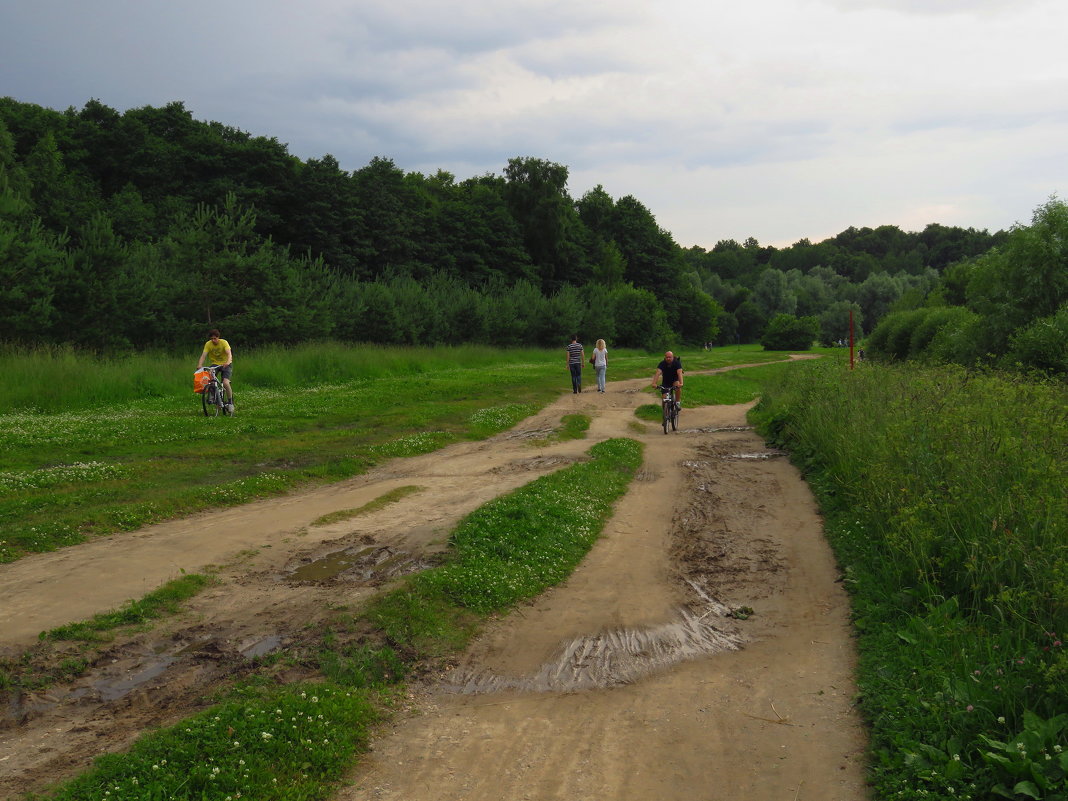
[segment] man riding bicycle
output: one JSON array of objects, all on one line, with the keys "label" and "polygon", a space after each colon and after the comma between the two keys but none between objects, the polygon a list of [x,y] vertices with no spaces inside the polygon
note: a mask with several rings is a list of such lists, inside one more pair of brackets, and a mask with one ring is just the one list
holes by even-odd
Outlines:
[{"label": "man riding bicycle", "polygon": [[673,388],[674,399],[681,409],[681,390],[683,383],[683,372],[681,360],[670,351],[666,351],[663,360],[657,365],[652,384],[654,388],[662,385]]},{"label": "man riding bicycle", "polygon": [[218,367],[217,373],[222,379],[229,412],[233,413],[233,394],[230,381],[232,373],[232,351],[228,342],[222,338],[218,329],[212,329],[209,334],[210,338],[206,343],[196,369],[202,368],[206,358],[210,360],[212,365]]}]

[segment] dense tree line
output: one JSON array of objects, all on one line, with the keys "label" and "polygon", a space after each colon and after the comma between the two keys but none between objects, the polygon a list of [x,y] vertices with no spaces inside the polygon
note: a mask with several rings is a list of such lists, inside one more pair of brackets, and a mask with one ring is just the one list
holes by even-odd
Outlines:
[{"label": "dense tree line", "polygon": [[1038,370],[1051,374],[1068,375],[1068,204],[1055,198],[1036,209],[1031,226],[1016,226],[999,246],[983,254],[955,262],[943,272],[938,283],[927,296],[884,317],[871,335],[870,350],[875,358],[947,361],[971,366],[981,364]]},{"label": "dense tree line", "polygon": [[489,341],[507,344],[560,344],[572,330],[618,344],[654,348],[669,342],[758,341],[772,319],[783,314],[818,320],[822,338],[831,342],[844,336],[850,309],[868,330],[896,304],[932,290],[949,264],[985,253],[1005,235],[933,225],[915,235],[890,226],[848,230],[820,244],[803,240],[788,248],[761,247],[755,240],[719,242],[711,251],[681,248],[642,203],[631,195],[614,200],[599,186],[575,200],[567,193],[568,167],[532,157],[511,158],[502,172],[459,181],[449,173],[406,173],[385,157],[349,173],[331,155],[301,161],[275,139],[255,136],[216,122],[197,122],[181,102],[118,112],[95,100],[63,112],[0,98],[0,341],[65,342],[96,348],[186,345],[214,325],[243,345],[322,338],[397,343]]}]

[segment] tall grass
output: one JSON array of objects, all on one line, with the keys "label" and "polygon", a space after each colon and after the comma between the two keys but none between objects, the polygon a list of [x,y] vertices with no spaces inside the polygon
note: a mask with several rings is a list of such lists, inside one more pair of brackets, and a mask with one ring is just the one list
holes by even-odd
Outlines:
[{"label": "tall grass", "polygon": [[[0,387],[0,413],[18,410],[45,412],[69,411],[150,398],[170,397],[187,399],[192,391],[192,374],[201,353],[195,346],[186,354],[158,352],[124,352],[105,357],[67,347],[42,345],[27,349],[8,345],[0,347],[0,369],[6,378]],[[245,351],[235,348],[234,386],[260,388],[291,388],[393,377],[404,378],[451,368],[471,368],[506,361],[510,363],[548,364],[554,354],[543,350],[510,350],[502,360],[500,351],[487,346],[391,347],[355,346],[327,342],[289,347],[277,346]]]},{"label": "tall grass", "polygon": [[[832,363],[810,363],[775,375],[753,417],[773,442],[789,448],[821,498],[830,537],[851,590],[860,640],[863,707],[873,727],[875,781],[887,798],[984,798],[1001,787],[1010,797],[1030,797],[990,743],[1006,744],[1068,709],[1068,653],[1061,643],[1068,630],[1068,394],[1066,386],[947,367],[922,369],[865,365],[851,373]],[[1024,769],[1039,790],[1032,773],[1064,792],[1067,766],[1051,744]],[[1046,761],[1061,774],[1041,773]]]},{"label": "tall grass", "polygon": [[[19,411],[50,413],[80,410],[152,398],[172,398],[188,401],[192,394],[192,374],[201,353],[197,342],[187,353],[131,352],[101,355],[68,347],[43,345],[28,347],[0,344],[0,413]],[[502,365],[560,367],[562,385],[570,387],[563,368],[563,344],[559,350],[504,348],[482,345],[419,347],[357,345],[324,342],[289,346],[275,346],[243,350],[235,344],[234,381],[236,389],[283,389],[393,378],[404,380],[449,369],[479,370]],[[684,353],[689,369],[705,369],[745,361],[770,361],[783,359],[783,354],[760,351],[756,345]],[[624,349],[610,350],[610,380],[652,374],[659,355]]]}]

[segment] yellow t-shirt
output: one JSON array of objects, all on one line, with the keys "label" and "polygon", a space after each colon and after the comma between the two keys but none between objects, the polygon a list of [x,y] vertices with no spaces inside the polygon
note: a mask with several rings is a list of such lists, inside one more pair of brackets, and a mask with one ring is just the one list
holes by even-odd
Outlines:
[{"label": "yellow t-shirt", "polygon": [[210,339],[205,343],[203,353],[209,358],[211,365],[222,365],[227,363],[227,353],[230,349],[228,342],[224,339],[219,338],[218,344],[213,343]]}]

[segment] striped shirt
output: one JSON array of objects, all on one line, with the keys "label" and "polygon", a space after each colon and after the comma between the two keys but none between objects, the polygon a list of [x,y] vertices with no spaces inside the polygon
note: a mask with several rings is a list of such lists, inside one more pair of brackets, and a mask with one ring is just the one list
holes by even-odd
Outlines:
[{"label": "striped shirt", "polygon": [[581,364],[582,360],[583,348],[582,344],[577,342],[572,342],[567,347],[569,365],[577,364]]}]

